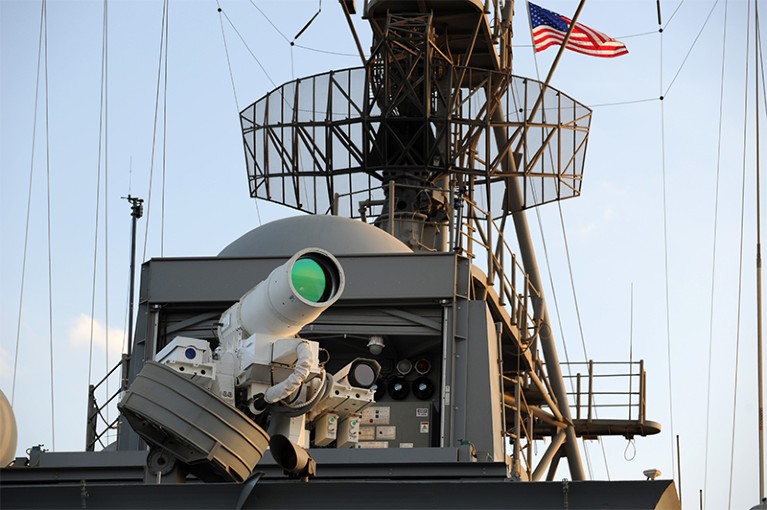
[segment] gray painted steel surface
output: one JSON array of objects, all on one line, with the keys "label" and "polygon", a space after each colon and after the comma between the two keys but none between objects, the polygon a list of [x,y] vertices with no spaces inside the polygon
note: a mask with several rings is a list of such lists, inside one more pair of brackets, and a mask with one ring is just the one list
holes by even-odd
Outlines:
[{"label": "gray painted steel surface", "polygon": [[674,481],[564,482],[522,483],[496,479],[464,479],[416,480],[314,481],[309,482],[257,480],[253,485],[240,484],[129,485],[125,484],[43,485],[33,488],[3,486],[0,492],[4,509],[27,508],[110,508],[170,508],[189,509],[195,508],[322,509],[419,509],[430,508],[453,509],[483,508],[492,509],[549,509],[592,510],[601,508],[641,510],[679,510]]},{"label": "gray painted steel surface", "polygon": [[269,437],[263,429],[242,413],[180,373],[157,362],[148,362],[134,380],[118,407],[133,429],[154,446],[169,452],[180,460],[190,465],[190,470],[201,467],[206,475],[211,477],[211,481],[226,480],[238,482],[248,478],[260,460],[268,445]]},{"label": "gray painted steel surface", "polygon": [[302,249],[309,247],[323,248],[336,256],[343,255],[396,253],[408,253],[412,251],[403,243],[380,229],[366,223],[338,216],[316,215],[301,215],[278,220],[265,224],[250,231],[231,243],[219,253],[219,257],[289,257]]}]

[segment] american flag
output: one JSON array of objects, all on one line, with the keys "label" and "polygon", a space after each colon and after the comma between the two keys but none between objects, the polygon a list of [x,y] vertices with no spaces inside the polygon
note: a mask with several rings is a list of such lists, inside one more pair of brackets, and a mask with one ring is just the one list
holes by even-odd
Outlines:
[{"label": "american flag", "polygon": [[[529,3],[529,11],[535,51],[540,52],[554,45],[560,45],[563,41],[571,23],[571,19],[551,11],[544,9],[533,3]],[[600,57],[614,57],[624,55],[629,52],[624,44],[606,35],[577,22],[565,48],[580,53]]]}]

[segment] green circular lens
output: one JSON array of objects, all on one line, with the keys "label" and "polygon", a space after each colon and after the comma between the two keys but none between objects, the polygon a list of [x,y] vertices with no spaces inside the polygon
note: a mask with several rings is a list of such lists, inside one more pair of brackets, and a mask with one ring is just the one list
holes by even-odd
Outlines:
[{"label": "green circular lens", "polygon": [[324,270],[318,262],[309,258],[303,258],[296,261],[293,266],[291,273],[291,280],[295,289],[300,296],[311,302],[319,302],[325,292],[327,282]]}]

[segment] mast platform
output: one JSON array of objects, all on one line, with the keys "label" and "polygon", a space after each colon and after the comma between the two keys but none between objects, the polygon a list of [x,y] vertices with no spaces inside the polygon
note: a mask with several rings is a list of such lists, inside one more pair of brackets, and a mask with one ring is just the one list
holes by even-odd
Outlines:
[{"label": "mast platform", "polygon": [[432,26],[437,27],[444,37],[444,46],[453,58],[455,64],[464,66],[498,71],[501,70],[501,64],[494,46],[494,35],[485,11],[484,1],[478,0],[418,0],[371,0],[367,6],[366,16],[376,32],[381,33],[389,14],[432,14]]}]

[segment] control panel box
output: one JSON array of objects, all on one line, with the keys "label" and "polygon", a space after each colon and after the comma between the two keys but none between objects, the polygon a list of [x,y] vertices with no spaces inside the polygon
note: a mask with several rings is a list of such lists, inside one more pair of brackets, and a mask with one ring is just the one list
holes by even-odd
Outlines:
[{"label": "control panel box", "polygon": [[379,403],[369,406],[363,410],[360,422],[358,448],[400,448],[431,447],[433,434],[439,432],[434,428],[438,421],[434,418],[434,406],[432,401],[404,401]]}]

